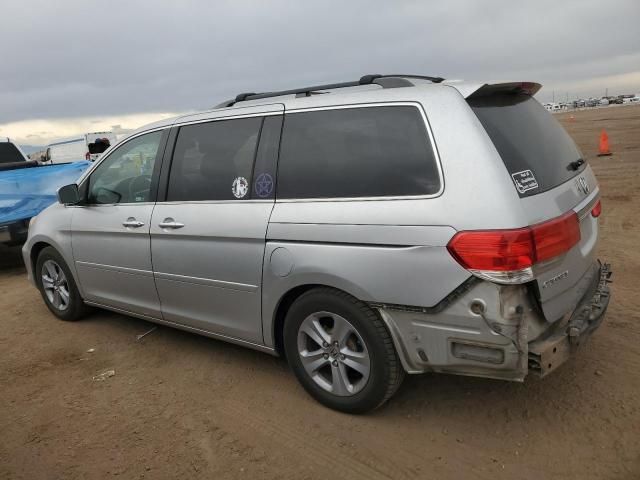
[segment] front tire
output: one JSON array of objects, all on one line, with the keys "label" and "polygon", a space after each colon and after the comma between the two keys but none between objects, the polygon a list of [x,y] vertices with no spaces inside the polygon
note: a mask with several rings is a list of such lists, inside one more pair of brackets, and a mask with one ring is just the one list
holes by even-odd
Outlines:
[{"label": "front tire", "polygon": [[49,310],[60,319],[67,321],[76,321],[86,315],[88,308],[84,303],[71,273],[66,263],[60,254],[52,247],[46,247],[39,254],[36,263],[34,274],[35,279],[44,301]]},{"label": "front tire", "polygon": [[385,325],[376,312],[362,302],[343,292],[328,288],[316,288],[301,295],[293,304],[286,315],[284,329],[284,348],[290,366],[305,390],[321,403],[330,408],[348,413],[365,413],[382,405],[394,394],[404,378],[404,372],[394,347],[392,339]]}]

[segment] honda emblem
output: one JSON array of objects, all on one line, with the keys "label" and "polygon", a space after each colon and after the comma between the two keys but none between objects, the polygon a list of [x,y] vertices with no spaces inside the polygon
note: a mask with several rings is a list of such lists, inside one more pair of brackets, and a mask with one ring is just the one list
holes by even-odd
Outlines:
[{"label": "honda emblem", "polygon": [[590,189],[589,185],[584,177],[580,176],[576,181],[576,185],[578,190],[586,195],[589,193]]}]

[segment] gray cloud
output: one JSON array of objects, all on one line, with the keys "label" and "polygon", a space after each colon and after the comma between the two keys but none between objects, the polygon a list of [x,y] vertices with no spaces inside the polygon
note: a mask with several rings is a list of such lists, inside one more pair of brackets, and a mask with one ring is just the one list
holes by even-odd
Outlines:
[{"label": "gray cloud", "polygon": [[[114,115],[144,112],[181,111],[211,106],[242,91],[256,91],[359,78],[364,73],[405,72],[440,75],[451,78],[536,80],[550,87],[561,85],[567,90],[589,78],[640,72],[640,3],[636,0],[599,1],[594,0],[518,2],[496,1],[340,1],[308,2],[302,1],[156,2],[128,1],[92,2],[85,0],[59,2],[43,1],[10,2],[2,7],[3,25],[0,35],[3,52],[0,79],[0,123],[41,118]],[[640,90],[640,85],[621,85],[632,92]]]}]

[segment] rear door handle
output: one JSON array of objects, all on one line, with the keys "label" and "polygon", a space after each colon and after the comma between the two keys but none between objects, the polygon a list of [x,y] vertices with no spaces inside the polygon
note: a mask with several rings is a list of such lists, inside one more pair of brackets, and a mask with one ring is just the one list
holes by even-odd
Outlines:
[{"label": "rear door handle", "polygon": [[185,226],[183,223],[177,222],[172,218],[168,217],[170,218],[165,218],[162,222],[158,224],[159,227],[165,229],[177,229],[182,228]]},{"label": "rear door handle", "polygon": [[122,225],[125,227],[132,228],[138,228],[144,226],[144,222],[139,221],[137,220],[133,217],[129,217]]}]

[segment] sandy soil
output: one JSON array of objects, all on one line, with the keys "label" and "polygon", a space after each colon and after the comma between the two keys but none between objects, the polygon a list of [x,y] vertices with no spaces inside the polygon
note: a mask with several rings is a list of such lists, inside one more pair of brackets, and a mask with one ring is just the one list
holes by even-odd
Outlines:
[{"label": "sandy soil", "polygon": [[[149,323],[102,311],[79,323],[59,322],[47,311],[36,290],[27,283],[18,250],[0,250],[0,478],[20,479],[83,478],[215,478],[376,479],[380,478],[475,479],[640,479],[640,296],[637,292],[640,266],[638,209],[640,205],[640,106],[583,111],[558,117],[578,142],[600,178],[603,200],[601,256],[614,264],[614,294],[607,320],[583,351],[548,378],[519,384],[443,375],[410,376],[386,407],[368,416],[348,416],[325,409],[306,395],[282,360],[213,340],[162,327],[138,343],[135,336],[150,329]],[[608,130],[614,155],[597,159],[598,134],[603,127]],[[111,368],[116,375],[101,382],[92,381],[93,376]]]}]

